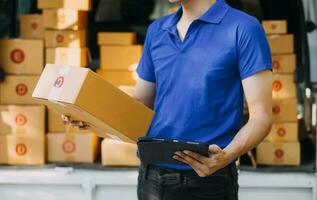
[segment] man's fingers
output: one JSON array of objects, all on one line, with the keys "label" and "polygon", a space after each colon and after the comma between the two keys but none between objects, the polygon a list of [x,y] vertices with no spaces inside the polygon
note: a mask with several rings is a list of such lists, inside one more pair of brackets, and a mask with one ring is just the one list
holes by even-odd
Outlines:
[{"label": "man's fingers", "polygon": [[203,156],[202,155],[191,151],[186,150],[184,151],[183,152],[183,153],[201,162],[201,163],[205,163],[203,164],[207,163],[207,159],[208,159],[207,157]]},{"label": "man's fingers", "polygon": [[212,154],[216,154],[222,152],[222,150],[219,146],[215,145],[210,145],[209,148],[209,152]]},{"label": "man's fingers", "polygon": [[192,166],[192,165],[187,162],[189,161],[187,161],[183,158],[177,155],[174,155],[173,158],[174,159],[184,163],[191,166],[194,170],[199,176],[204,177],[208,175],[206,174],[202,171],[194,166]]},{"label": "man's fingers", "polygon": [[207,166],[205,164],[201,163],[193,158],[181,152],[176,152],[175,154],[177,155],[186,161],[186,163],[193,167],[197,173],[197,171],[199,171],[205,176],[209,174],[209,170]]}]

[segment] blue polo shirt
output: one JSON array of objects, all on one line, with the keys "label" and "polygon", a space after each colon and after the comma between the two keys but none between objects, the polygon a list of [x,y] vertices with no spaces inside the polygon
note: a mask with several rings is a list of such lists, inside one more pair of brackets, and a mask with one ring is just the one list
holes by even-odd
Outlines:
[{"label": "blue polo shirt", "polygon": [[[142,79],[156,84],[156,94],[154,106],[155,115],[147,134],[150,137],[169,139],[176,139],[184,141],[194,141],[217,145],[224,149],[231,141],[243,125],[243,90],[241,81],[262,70],[271,70],[271,52],[264,31],[257,19],[227,5],[224,0],[217,0],[215,4],[204,14],[200,18],[193,21],[183,41],[179,37],[176,25],[182,14],[181,8],[175,13],[161,18],[153,22],[149,27],[144,46],[144,50],[137,69],[138,76]],[[165,166],[180,169],[187,169],[189,168],[179,165]]]}]

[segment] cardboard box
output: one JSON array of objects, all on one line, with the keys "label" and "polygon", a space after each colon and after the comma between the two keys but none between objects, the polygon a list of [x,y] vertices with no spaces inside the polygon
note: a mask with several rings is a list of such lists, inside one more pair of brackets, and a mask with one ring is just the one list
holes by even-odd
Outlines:
[{"label": "cardboard box", "polygon": [[142,53],[142,46],[140,45],[132,45],[130,46],[101,46],[100,64],[100,68],[102,69],[113,70],[134,70],[139,61]]},{"label": "cardboard box", "polygon": [[37,3],[37,7],[40,9],[66,8],[67,9],[80,10],[87,11],[91,10],[92,6],[92,4],[91,0],[38,0]]},{"label": "cardboard box", "polygon": [[83,11],[74,10],[68,9],[45,9],[44,11],[43,9],[43,14],[44,28],[47,29],[51,29],[66,30],[64,29],[72,30],[76,30],[85,29],[87,26],[87,12]]},{"label": "cardboard box", "polygon": [[7,144],[7,135],[1,135],[1,132],[0,134],[0,164],[8,164],[8,159]]},{"label": "cardboard box", "polygon": [[140,161],[137,156],[137,145],[135,144],[126,143],[119,141],[106,138],[102,141],[102,165],[105,166],[138,166],[140,165]]},{"label": "cardboard box", "polygon": [[118,88],[130,96],[133,97],[134,92],[135,88],[135,86],[130,86],[122,85],[118,87]]},{"label": "cardboard box", "polygon": [[42,103],[53,109],[72,117],[72,118],[86,122],[92,129],[102,137],[107,135],[113,138],[129,142],[136,142],[138,138],[146,133],[152,120],[154,114],[152,110],[130,97],[126,94],[106,81],[99,75],[86,68],[61,66],[55,65],[46,65],[46,66],[34,91],[32,96]]},{"label": "cardboard box", "polygon": [[39,76],[19,76],[10,75],[6,76],[5,81],[0,83],[0,100],[1,104],[37,104],[37,102],[33,99],[31,95],[34,88],[39,78]]},{"label": "cardboard box", "polygon": [[60,47],[56,48],[47,48],[46,51],[46,63],[49,64],[65,65],[76,66],[84,67],[88,66],[88,49],[86,48],[73,48]]},{"label": "cardboard box", "polygon": [[297,122],[297,99],[295,98],[289,98],[287,99],[274,99],[273,102],[272,112],[273,116],[272,115],[273,121],[274,122]]},{"label": "cardboard box", "polygon": [[4,105],[0,105],[0,126],[1,134],[5,133],[6,134],[10,134],[10,133],[14,134],[33,135],[44,135],[45,131],[45,107],[40,105],[36,105],[20,106],[10,105],[6,106]]},{"label": "cardboard box", "polygon": [[97,73],[99,74],[106,80],[117,87],[123,85],[135,85],[138,76],[136,72],[135,71],[119,70],[98,70]]},{"label": "cardboard box", "polygon": [[263,27],[267,35],[268,34],[286,34],[287,32],[287,21],[285,20],[266,20],[262,22]]},{"label": "cardboard box", "polygon": [[282,54],[280,55],[273,55],[272,58],[272,65],[273,73],[286,74],[291,74],[295,72],[296,66],[296,55],[294,54]]},{"label": "cardboard box", "polygon": [[86,45],[86,31],[84,30],[75,31],[71,30],[45,30],[45,46],[48,47],[85,47]]},{"label": "cardboard box", "polygon": [[7,135],[8,157],[8,163],[14,165],[43,165],[45,162],[45,137],[44,135],[40,136],[32,136],[12,135]]},{"label": "cardboard box", "polygon": [[61,116],[62,115],[54,110],[48,109],[48,132],[51,133],[65,132],[66,130],[66,126],[63,122]]},{"label": "cardboard box", "polygon": [[285,122],[287,123],[273,123],[272,128],[269,134],[266,138],[266,140],[273,142],[279,141],[280,142],[294,142],[298,141],[298,124],[297,122],[293,122],[289,123]]},{"label": "cardboard box", "polygon": [[134,32],[99,32],[98,35],[98,45],[131,45],[136,44],[136,33]]},{"label": "cardboard box", "polygon": [[41,14],[29,14],[27,15],[21,15],[20,18],[20,37],[23,38],[43,39],[44,37],[44,36],[43,18]]},{"label": "cardboard box", "polygon": [[294,81],[294,76],[292,75],[280,75],[275,74],[274,76],[273,74],[272,91],[272,95],[273,99],[286,98],[292,98],[296,97],[296,87]]},{"label": "cardboard box", "polygon": [[291,34],[288,34],[284,35],[269,35],[267,36],[269,44],[271,49],[271,53],[274,55],[275,54],[289,54],[294,53],[294,36]]},{"label": "cardboard box", "polygon": [[76,163],[93,163],[97,156],[99,144],[99,139],[95,133],[56,133],[50,134],[50,132],[47,136],[47,160],[50,162]]},{"label": "cardboard box", "polygon": [[259,164],[268,165],[285,165],[296,166],[300,165],[301,156],[300,151],[300,143],[298,142],[270,142],[264,141],[266,142],[263,142],[257,147],[256,152],[257,163]]},{"label": "cardboard box", "polygon": [[34,75],[39,74],[42,72],[44,61],[44,44],[43,40],[17,39],[0,39],[0,66],[9,74],[13,74],[24,75],[28,74]]}]

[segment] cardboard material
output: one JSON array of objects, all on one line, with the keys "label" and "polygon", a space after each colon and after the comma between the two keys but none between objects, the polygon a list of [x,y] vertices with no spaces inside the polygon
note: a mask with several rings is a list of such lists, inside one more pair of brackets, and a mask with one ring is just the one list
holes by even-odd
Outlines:
[{"label": "cardboard material", "polygon": [[137,77],[138,77],[136,72],[132,71],[120,70],[98,70],[97,73],[99,74],[106,80],[117,87],[123,85],[135,85],[136,83]]},{"label": "cardboard material", "polygon": [[46,65],[46,66],[34,91],[32,96],[42,103],[53,109],[70,116],[74,119],[80,120],[85,122],[97,133],[102,137],[107,135],[114,138],[129,142],[136,142],[138,138],[146,133],[149,127],[153,117],[153,111],[130,97],[126,94],[106,81],[99,75],[86,68],[61,66],[55,65]]},{"label": "cardboard material", "polygon": [[65,132],[66,130],[66,128],[62,120],[61,115],[61,114],[52,109],[48,109],[48,132],[51,133]]},{"label": "cardboard material", "polygon": [[133,95],[135,88],[134,86],[130,86],[122,85],[118,87],[118,88],[130,96],[133,97]]},{"label": "cardboard material", "polygon": [[56,133],[50,134],[50,132],[47,136],[47,158],[48,162],[52,162],[75,163],[93,163],[95,160],[98,152],[99,142],[97,135],[93,133]]},{"label": "cardboard material", "polygon": [[11,135],[7,135],[8,157],[8,163],[14,165],[43,165],[45,162],[45,137],[44,135],[40,136],[31,136]]},{"label": "cardboard material", "polygon": [[272,58],[272,65],[273,73],[286,74],[291,74],[295,72],[296,66],[296,55],[294,54],[282,54],[280,55],[273,55]]},{"label": "cardboard material", "polygon": [[20,18],[20,37],[22,38],[39,39],[43,39],[44,37],[44,31],[43,22],[43,18],[41,14],[30,14],[26,15],[21,15]]},{"label": "cardboard material", "polygon": [[297,122],[293,122],[291,123],[273,123],[272,128],[269,134],[266,138],[266,140],[273,142],[277,141],[284,142],[292,142],[298,141],[298,124]]},{"label": "cardboard material", "polygon": [[44,135],[45,131],[45,107],[40,105],[36,105],[20,106],[10,105],[6,106],[4,105],[0,105],[0,130],[1,130],[0,134],[8,134],[12,133],[12,134],[35,135]]},{"label": "cardboard material", "polygon": [[263,27],[267,35],[268,34],[286,34],[287,32],[287,21],[285,20],[266,20],[262,22]]},{"label": "cardboard material", "polygon": [[19,75],[32,74],[34,75],[39,74],[42,72],[44,61],[44,44],[43,40],[25,39],[0,39],[0,66],[9,74],[15,74]]},{"label": "cardboard material", "polygon": [[274,99],[273,102],[272,112],[273,116],[272,115],[273,121],[274,122],[297,122],[297,98],[290,98],[286,99]]},{"label": "cardboard material", "polygon": [[101,46],[100,59],[100,67],[101,69],[114,70],[131,70],[135,69],[135,68],[138,63],[142,53],[142,46],[140,45],[133,45],[131,46]]},{"label": "cardboard material", "polygon": [[136,44],[136,33],[132,32],[99,32],[98,35],[98,45],[131,45]]},{"label": "cardboard material", "polygon": [[256,152],[257,162],[258,164],[269,165],[285,165],[296,166],[300,165],[301,156],[300,153],[300,143],[298,142],[270,142],[264,141],[266,142],[263,142],[257,147]]},{"label": "cardboard material", "polygon": [[296,96],[296,87],[294,81],[294,76],[292,75],[279,75],[275,74],[274,76],[273,74],[272,91],[272,95],[273,99],[288,98],[295,98]]},{"label": "cardboard material", "polygon": [[45,30],[45,46],[49,48],[52,47],[85,47],[86,45],[86,31],[84,30],[75,31],[71,30],[61,30],[63,31],[57,30]]},{"label": "cardboard material", "polygon": [[73,48],[60,47],[56,48],[47,48],[46,51],[46,63],[49,64],[66,65],[75,66],[86,67],[88,64],[88,52],[87,48]]},{"label": "cardboard material", "polygon": [[268,41],[271,49],[271,53],[274,54],[289,54],[294,53],[294,36],[291,34],[288,34],[284,35],[268,35]]},{"label": "cardboard material", "polygon": [[76,30],[85,29],[87,26],[87,12],[83,11],[74,10],[68,9],[47,9],[43,10],[43,16],[44,28],[47,29],[51,29],[66,30],[64,29],[72,30]]},{"label": "cardboard material", "polygon": [[91,0],[38,0],[37,3],[37,7],[40,9],[65,8],[70,9],[87,11],[91,10],[92,4]]},{"label": "cardboard material", "polygon": [[140,165],[140,161],[137,156],[137,148],[136,144],[125,143],[123,142],[110,139],[107,138],[102,141],[102,165],[105,166],[138,166]]},{"label": "cardboard material", "polygon": [[1,135],[1,132],[0,134],[0,164],[8,164],[8,158],[7,143],[7,135]]},{"label": "cardboard material", "polygon": [[1,104],[37,104],[37,103],[32,97],[32,92],[35,87],[36,84],[39,77],[40,76],[19,76],[9,75],[5,77],[5,81],[0,83],[0,100]]}]

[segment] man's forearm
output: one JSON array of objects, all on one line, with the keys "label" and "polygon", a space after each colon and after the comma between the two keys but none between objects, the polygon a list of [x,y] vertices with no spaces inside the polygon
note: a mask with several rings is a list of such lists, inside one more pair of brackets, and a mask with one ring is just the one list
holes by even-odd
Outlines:
[{"label": "man's forearm", "polygon": [[247,123],[237,134],[233,140],[224,150],[226,154],[227,160],[231,161],[235,159],[256,147],[267,135],[269,132],[271,128],[272,122],[271,117],[267,115],[264,115],[256,117],[250,119]]}]

